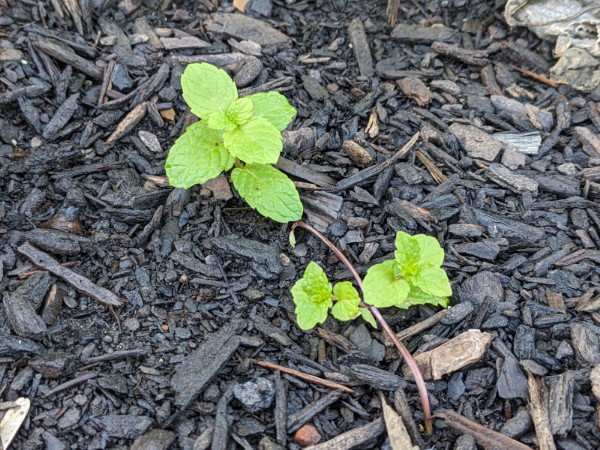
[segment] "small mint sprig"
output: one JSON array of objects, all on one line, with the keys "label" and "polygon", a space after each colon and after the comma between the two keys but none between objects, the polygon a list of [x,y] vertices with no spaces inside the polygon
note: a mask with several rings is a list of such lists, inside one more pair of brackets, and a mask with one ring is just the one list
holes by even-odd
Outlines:
[{"label": "small mint sprig", "polygon": [[[373,266],[368,270],[362,285],[365,304],[383,308],[394,306],[403,309],[420,304],[431,304],[446,307],[448,303],[448,297],[452,295],[451,285],[445,272],[441,267],[444,257],[444,251],[436,239],[426,235],[411,236],[403,232],[398,232],[396,236],[396,250],[393,259]],[[295,283],[291,290],[298,324],[301,329],[308,330],[325,321],[329,312],[339,321],[348,321],[361,317],[376,328],[376,323],[370,311],[361,305],[360,295],[350,282],[346,281],[332,286],[322,268],[314,262],[310,262],[305,271],[304,276]]]},{"label": "small mint sprig", "polygon": [[230,175],[235,188],[251,207],[273,220],[284,223],[300,219],[304,210],[299,195],[292,181],[284,174],[272,166],[278,159],[283,147],[281,132],[294,118],[296,111],[279,92],[259,93],[239,98],[236,85],[225,71],[207,63],[188,64],[181,78],[183,97],[193,113],[201,119],[187,128],[170,149],[165,166],[167,176],[172,186],[186,189],[197,184],[202,184],[237,165]]}]

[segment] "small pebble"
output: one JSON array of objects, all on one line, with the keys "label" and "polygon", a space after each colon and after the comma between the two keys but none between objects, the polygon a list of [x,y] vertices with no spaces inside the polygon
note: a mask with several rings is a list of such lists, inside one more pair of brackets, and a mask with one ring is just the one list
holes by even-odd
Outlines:
[{"label": "small pebble", "polygon": [[321,436],[317,429],[313,425],[305,424],[301,428],[297,430],[294,436],[294,441],[302,447],[307,447],[311,445],[315,445],[319,443],[321,439]]}]

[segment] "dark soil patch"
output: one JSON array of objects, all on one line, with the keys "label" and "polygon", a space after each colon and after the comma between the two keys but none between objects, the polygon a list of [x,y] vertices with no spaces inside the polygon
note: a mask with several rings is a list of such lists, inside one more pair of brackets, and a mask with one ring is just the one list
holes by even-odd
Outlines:
[{"label": "dark soil patch", "polygon": [[[305,443],[316,433],[325,441],[354,430],[359,448],[388,448],[378,389],[400,408],[404,394],[416,423],[423,423],[415,384],[403,378],[403,363],[383,335],[358,320],[344,325],[329,319],[320,330],[306,333],[296,328],[289,289],[311,259],[327,267],[330,279],[350,279],[349,274],[318,240],[300,231],[294,250],[288,245],[288,228],[258,217],[222,181],[184,191],[167,188],[163,166],[169,147],[193,118],[182,99],[179,78],[187,62],[207,61],[225,68],[234,76],[242,94],[278,89],[298,108],[298,115],[286,134],[284,157],[277,166],[299,181],[307,220],[339,245],[364,275],[368,265],[390,257],[396,230],[435,235],[448,253],[444,265],[453,283],[452,309],[421,325],[438,311],[425,307],[383,312],[397,333],[421,323],[401,336],[415,354],[430,350],[471,328],[490,333],[493,339],[482,359],[428,384],[434,412],[453,411],[533,447],[538,441],[530,413],[528,377],[549,389],[537,407],[549,413],[549,432],[560,449],[596,449],[600,443],[597,408],[600,379],[592,368],[599,364],[600,190],[599,92],[583,95],[566,86],[554,87],[521,73],[514,66],[547,75],[553,47],[523,29],[509,30],[502,18],[502,1],[403,1],[397,29],[386,24],[386,3],[338,0],[252,2],[251,13],[268,15],[250,23],[227,2],[129,2],[14,2],[3,3],[0,63],[0,322],[0,403],[28,397],[32,407],[11,448],[153,449],[298,448],[293,434],[305,424]],[[475,442],[438,419],[434,436],[420,435],[428,449],[475,448]],[[255,364],[264,360],[351,387],[352,393],[338,392]],[[38,270],[42,261],[25,257],[24,242],[59,261],[61,273]],[[417,146],[398,158],[398,151],[419,131]],[[91,283],[83,295],[78,273]],[[107,308],[115,298],[124,306]]]}]

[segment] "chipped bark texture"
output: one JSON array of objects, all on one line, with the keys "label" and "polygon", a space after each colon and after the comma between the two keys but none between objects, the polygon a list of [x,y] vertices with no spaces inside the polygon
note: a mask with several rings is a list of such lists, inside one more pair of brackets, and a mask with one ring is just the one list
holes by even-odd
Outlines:
[{"label": "chipped bark texture", "polygon": [[[493,338],[491,334],[477,330],[469,330],[454,338],[434,349],[424,353],[415,356],[415,360],[421,371],[425,380],[440,380],[444,375],[452,373],[477,361],[483,356],[490,344]],[[404,374],[407,378],[412,379],[411,371],[405,370]]]}]

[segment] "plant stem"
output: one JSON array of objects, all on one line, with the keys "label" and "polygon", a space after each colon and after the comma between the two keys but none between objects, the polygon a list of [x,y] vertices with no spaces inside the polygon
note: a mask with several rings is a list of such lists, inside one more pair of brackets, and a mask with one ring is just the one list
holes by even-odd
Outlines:
[{"label": "plant stem", "polygon": [[[426,432],[431,435],[432,433],[432,421],[428,393],[422,374],[412,355],[403,343],[397,337],[378,309],[374,306],[365,304],[361,300],[361,306],[367,307],[376,320],[392,341],[406,362],[414,377],[417,387],[423,411]],[[305,229],[314,235],[327,245],[349,270],[354,278],[362,294],[364,295],[362,283],[362,279],[353,265],[346,257],[341,250],[321,233],[311,226],[302,221],[297,221],[292,226],[292,232],[298,227]]]}]

